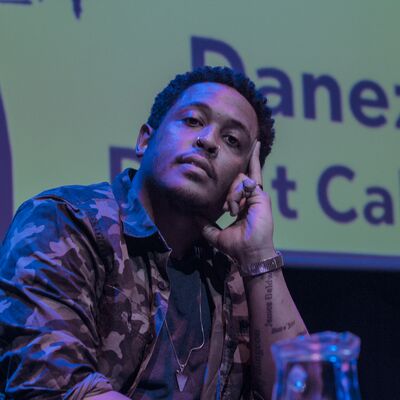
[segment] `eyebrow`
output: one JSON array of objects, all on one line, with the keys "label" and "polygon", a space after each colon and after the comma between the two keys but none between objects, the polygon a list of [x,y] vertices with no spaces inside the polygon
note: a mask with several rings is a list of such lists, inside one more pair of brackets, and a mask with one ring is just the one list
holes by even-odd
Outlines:
[{"label": "eyebrow", "polygon": [[[209,114],[213,112],[213,110],[208,104],[201,102],[195,101],[187,104],[182,107],[183,110],[194,107],[202,110]],[[229,121],[228,126],[234,128],[236,128],[244,132],[248,138],[251,138],[249,130],[242,122],[238,120],[233,118],[229,118]]]}]

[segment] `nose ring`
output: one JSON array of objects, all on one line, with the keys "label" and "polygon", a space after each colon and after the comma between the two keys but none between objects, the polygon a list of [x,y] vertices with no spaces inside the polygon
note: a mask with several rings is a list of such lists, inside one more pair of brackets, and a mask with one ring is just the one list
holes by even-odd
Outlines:
[{"label": "nose ring", "polygon": [[215,158],[217,156],[220,149],[220,145],[210,146],[206,146],[208,145],[204,143],[204,139],[199,136],[198,136],[196,140],[196,145],[201,148],[205,148],[210,156],[214,157]]}]

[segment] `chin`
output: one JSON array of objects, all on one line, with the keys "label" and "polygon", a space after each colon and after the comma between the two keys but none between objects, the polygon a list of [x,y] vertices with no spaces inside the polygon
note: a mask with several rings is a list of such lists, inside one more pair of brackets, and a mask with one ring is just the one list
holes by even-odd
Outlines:
[{"label": "chin", "polygon": [[169,190],[167,194],[170,203],[183,212],[201,215],[209,219],[217,219],[222,213],[222,208],[223,202],[211,199],[209,193],[210,192],[201,187],[202,191],[188,185],[183,185]]}]

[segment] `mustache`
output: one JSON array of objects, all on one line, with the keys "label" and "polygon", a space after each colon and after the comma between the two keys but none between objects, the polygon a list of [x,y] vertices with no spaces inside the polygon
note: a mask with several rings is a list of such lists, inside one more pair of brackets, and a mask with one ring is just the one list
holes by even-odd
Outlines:
[{"label": "mustache", "polygon": [[204,170],[210,178],[214,179],[218,179],[214,168],[212,164],[209,159],[197,151],[195,151],[193,152],[186,153],[180,156],[179,156],[177,161],[180,163],[192,164]]}]

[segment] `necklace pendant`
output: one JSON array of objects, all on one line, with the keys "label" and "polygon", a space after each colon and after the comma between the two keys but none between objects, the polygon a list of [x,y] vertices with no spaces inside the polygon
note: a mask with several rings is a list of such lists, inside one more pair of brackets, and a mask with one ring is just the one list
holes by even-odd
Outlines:
[{"label": "necklace pendant", "polygon": [[183,370],[178,370],[180,369],[176,370],[176,378],[178,386],[180,392],[183,392],[184,389],[187,381],[188,377],[187,375],[183,374]]}]

